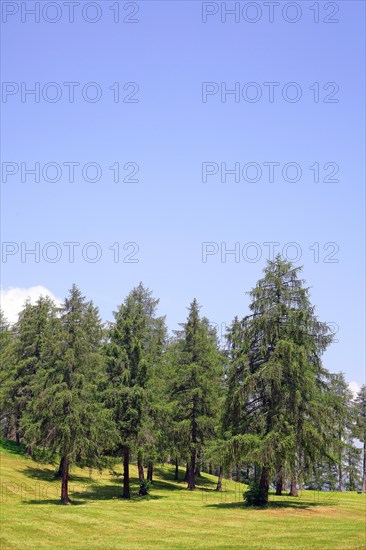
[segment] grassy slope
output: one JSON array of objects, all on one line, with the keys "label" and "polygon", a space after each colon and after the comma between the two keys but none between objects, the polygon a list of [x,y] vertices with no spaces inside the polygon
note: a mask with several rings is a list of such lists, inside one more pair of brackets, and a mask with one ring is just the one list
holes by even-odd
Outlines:
[{"label": "grassy slope", "polygon": [[[243,486],[234,482],[226,482],[225,491],[221,494],[214,492],[216,478],[205,474],[196,492],[187,492],[184,483],[173,482],[173,467],[167,466],[156,470],[156,478],[150,497],[143,499],[135,497],[128,501],[117,498],[121,491],[121,480],[105,472],[101,475],[93,470],[91,479],[88,470],[74,469],[70,487],[75,506],[58,505],[60,482],[53,480],[55,466],[39,465],[17,451],[14,445],[5,442],[1,449],[1,549],[99,549],[103,550],[161,548],[205,549],[209,548],[292,549],[360,549],[366,547],[365,526],[366,513],[365,496],[352,493],[337,494],[305,492],[297,499],[271,496],[272,503],[267,510],[246,509],[242,503]],[[132,476],[136,475],[136,468],[132,467]]]}]

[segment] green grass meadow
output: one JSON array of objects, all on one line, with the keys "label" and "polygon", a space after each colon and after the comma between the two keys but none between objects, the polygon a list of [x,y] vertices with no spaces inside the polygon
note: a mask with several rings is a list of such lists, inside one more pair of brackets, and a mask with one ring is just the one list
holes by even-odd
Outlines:
[{"label": "green grass meadow", "polygon": [[[70,495],[74,503],[71,507],[59,504],[60,481],[54,479],[55,466],[36,463],[22,453],[11,442],[3,442],[1,448],[1,549],[47,549],[62,548],[83,550],[142,549],[156,548],[179,549],[233,548],[242,549],[366,549],[366,496],[351,492],[335,493],[303,491],[298,498],[272,496],[267,509],[252,509],[244,506],[242,496],[245,485],[225,480],[223,493],[215,492],[216,478],[207,474],[199,478],[199,485],[195,492],[187,492],[185,482],[173,482],[173,466],[155,468],[155,479],[148,497],[137,497],[137,467],[131,466],[133,496],[129,502],[120,498],[122,486],[121,468],[115,473],[73,469],[70,484]],[[180,472],[182,479],[184,474],[182,468]]]}]

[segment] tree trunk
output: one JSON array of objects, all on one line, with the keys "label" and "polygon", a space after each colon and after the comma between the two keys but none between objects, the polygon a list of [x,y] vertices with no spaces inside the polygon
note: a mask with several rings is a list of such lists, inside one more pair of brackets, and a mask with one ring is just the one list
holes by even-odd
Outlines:
[{"label": "tree trunk", "polygon": [[[341,492],[343,491],[343,473],[342,464],[340,461],[339,468],[339,476],[338,491]],[[342,458],[341,459],[342,461]]]},{"label": "tree trunk", "polygon": [[365,438],[363,446],[363,467],[362,486],[362,492],[365,493],[366,491],[366,438]]},{"label": "tree trunk", "polygon": [[276,476],[276,489],[275,494],[281,497],[284,484],[283,468],[281,467],[277,469]]},{"label": "tree trunk", "polygon": [[196,452],[194,448],[191,453],[191,458],[190,465],[188,471],[188,484],[187,488],[190,490],[194,490],[195,488],[195,478],[196,458]]},{"label": "tree trunk", "polygon": [[141,455],[138,455],[138,460],[137,458],[138,466],[138,476],[140,481],[144,480],[144,469]]},{"label": "tree trunk", "polygon": [[175,460],[175,468],[174,479],[175,481],[179,481],[179,462],[177,457]]},{"label": "tree trunk", "polygon": [[201,451],[199,454],[198,452],[196,457],[195,472],[195,477],[201,477],[201,466],[202,468],[201,459]]},{"label": "tree trunk", "polygon": [[61,460],[63,463],[62,475],[61,488],[61,499],[62,503],[66,505],[71,503],[68,493],[69,470],[69,465],[68,456],[64,455]]},{"label": "tree trunk", "polygon": [[15,437],[16,445],[19,446],[20,444],[20,432],[19,419],[17,418],[15,422]]},{"label": "tree trunk", "polygon": [[298,492],[296,484],[296,481],[292,480],[290,484],[290,489],[289,496],[298,497]]},{"label": "tree trunk", "polygon": [[58,469],[55,475],[56,478],[62,478],[65,457],[61,457]]},{"label": "tree trunk", "polygon": [[151,463],[148,464],[147,473],[147,480],[153,483],[153,464]]},{"label": "tree trunk", "polygon": [[212,475],[213,473],[212,465],[210,462],[209,467],[209,474]]},{"label": "tree trunk", "polygon": [[248,485],[249,481],[250,471],[249,465],[246,470],[246,482]]},{"label": "tree trunk", "polygon": [[186,471],[184,481],[187,482],[188,482],[189,472],[189,464],[187,463],[186,467]]},{"label": "tree trunk", "polygon": [[241,480],[240,479],[241,475],[240,477],[240,467],[237,463],[236,466],[235,477],[236,482],[239,482],[239,484]]},{"label": "tree trunk", "polygon": [[228,478],[231,482],[232,478],[232,468],[230,468],[228,472]]},{"label": "tree trunk", "polygon": [[261,505],[266,505],[268,504],[269,496],[269,468],[263,466],[262,468],[260,480],[259,485],[261,492],[260,500],[259,500],[258,504]]},{"label": "tree trunk", "polygon": [[130,490],[129,469],[129,455],[130,449],[126,446],[123,451],[123,473],[124,477],[123,482],[123,493],[122,498],[130,498]]},{"label": "tree trunk", "polygon": [[220,466],[219,471],[218,479],[216,489],[216,491],[222,491],[222,487],[223,471],[223,466]]}]

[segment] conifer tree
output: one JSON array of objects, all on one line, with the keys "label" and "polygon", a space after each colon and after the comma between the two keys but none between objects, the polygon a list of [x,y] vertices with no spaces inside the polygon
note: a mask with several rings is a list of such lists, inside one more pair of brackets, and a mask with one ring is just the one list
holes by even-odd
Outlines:
[{"label": "conifer tree", "polygon": [[165,336],[165,325],[164,318],[156,316],[156,311],[159,300],[155,300],[152,296],[152,292],[141,283],[132,290],[114,314],[116,320],[109,331],[109,341],[105,348],[107,367],[108,384],[106,394],[106,403],[111,410],[118,435],[118,444],[117,453],[123,455],[124,482],[123,487],[123,498],[130,498],[129,464],[131,447],[136,446],[138,455],[142,450],[138,445],[139,434],[141,442],[143,426],[149,402],[148,382],[161,358],[164,346]]},{"label": "conifer tree", "polygon": [[309,293],[302,280],[298,276],[301,268],[297,267],[277,256],[274,261],[269,261],[264,271],[264,276],[250,293],[252,300],[250,307],[252,313],[240,323],[236,319],[229,337],[235,340],[236,349],[229,375],[229,386],[227,406],[227,417],[234,435],[249,435],[248,441],[254,446],[253,458],[261,464],[260,484],[253,500],[258,504],[267,504],[271,475],[285,463],[295,485],[298,472],[299,450],[305,459],[313,459],[324,445],[326,436],[322,427],[325,385],[327,374],[321,363],[321,355],[332,339],[327,325],[318,321],[309,300]]},{"label": "conifer tree", "polygon": [[56,306],[50,298],[41,296],[34,305],[27,300],[17,322],[14,326],[12,332],[11,346],[7,351],[7,356],[3,396],[8,405],[4,405],[8,415],[8,421],[13,428],[17,444],[20,443],[21,435],[20,424],[23,413],[28,403],[32,398],[32,382],[39,366],[46,341],[47,327],[51,320],[56,314]]},{"label": "conifer tree", "polygon": [[362,492],[365,493],[366,491],[366,385],[363,385],[357,395],[355,405],[355,426],[356,424],[355,433],[356,437],[362,442],[363,446],[362,479]]},{"label": "conifer tree", "polygon": [[352,446],[351,440],[352,420],[352,409],[351,405],[352,395],[343,373],[330,374],[329,387],[330,413],[326,420],[329,425],[329,430],[332,436],[331,449],[332,450],[337,471],[337,483],[339,492],[344,490],[344,479],[345,457],[346,450],[348,450],[348,457],[350,452],[349,446]]},{"label": "conifer tree", "polygon": [[196,463],[198,454],[202,449],[206,440],[213,437],[219,411],[218,404],[223,373],[223,364],[216,333],[210,326],[207,318],[200,318],[198,302],[194,299],[190,306],[187,321],[182,326],[182,331],[177,332],[177,338],[173,344],[173,357],[174,367],[172,397],[175,402],[175,409],[181,433],[187,446],[186,450],[188,462],[188,489],[195,490]]},{"label": "conifer tree", "polygon": [[70,503],[68,488],[70,467],[72,464],[97,466],[100,460],[107,441],[113,436],[113,426],[109,420],[108,413],[102,404],[99,385],[103,383],[103,361],[99,350],[102,336],[102,327],[97,308],[91,302],[87,302],[74,284],[61,309],[61,316],[52,320],[47,329],[46,342],[38,369],[31,384],[32,397],[22,419],[25,440],[30,444],[44,447],[59,455],[62,460],[61,501],[65,504]]},{"label": "conifer tree", "polygon": [[11,329],[2,309],[0,309],[0,390],[0,411],[1,409],[0,424],[1,432],[4,437],[12,437],[15,430],[16,409],[14,405],[14,400],[13,379],[14,369],[12,356],[12,342],[14,337],[14,333]]}]

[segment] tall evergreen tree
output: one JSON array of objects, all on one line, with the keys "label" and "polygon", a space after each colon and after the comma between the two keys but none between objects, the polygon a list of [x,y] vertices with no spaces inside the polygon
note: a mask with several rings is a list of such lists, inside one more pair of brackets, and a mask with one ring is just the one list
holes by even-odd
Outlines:
[{"label": "tall evergreen tree", "polygon": [[56,314],[56,306],[50,298],[41,296],[33,306],[28,299],[19,315],[18,321],[14,326],[12,332],[13,338],[11,339],[12,345],[8,348],[6,365],[4,373],[3,404],[3,410],[7,411],[9,427],[11,426],[15,433],[16,443],[20,443],[21,435],[20,424],[23,413],[28,403],[32,398],[32,385],[33,379],[39,367],[43,351],[46,344],[47,327],[51,320]]},{"label": "tall evergreen tree", "polygon": [[193,490],[195,486],[196,465],[198,453],[201,451],[206,440],[213,437],[219,411],[218,402],[223,371],[222,355],[220,351],[216,333],[210,326],[206,318],[200,318],[198,302],[194,299],[190,306],[187,321],[182,326],[182,331],[177,332],[176,341],[172,344],[174,368],[172,396],[175,403],[175,413],[180,426],[180,431],[187,446],[186,450],[188,463],[188,489]]},{"label": "tall evergreen tree", "polygon": [[143,438],[143,427],[149,405],[148,383],[157,364],[161,360],[165,337],[165,325],[164,318],[156,316],[156,311],[159,300],[153,299],[151,290],[146,289],[141,283],[130,292],[123,303],[114,314],[116,322],[111,326],[108,343],[105,350],[106,354],[108,383],[106,394],[106,402],[112,412],[118,436],[118,453],[123,455],[124,480],[123,491],[123,498],[130,498],[130,488],[129,467],[131,447],[135,446],[139,459],[143,460],[139,454],[143,449],[137,445]]},{"label": "tall evergreen tree", "polygon": [[14,405],[14,398],[13,381],[14,369],[12,356],[12,344],[14,333],[11,329],[2,309],[0,309],[0,395],[0,408],[1,412],[0,421],[1,434],[5,437],[11,437],[15,429],[16,409]]},{"label": "tall evergreen tree", "polygon": [[63,305],[60,318],[53,319],[47,329],[46,342],[38,369],[31,384],[32,397],[22,419],[25,440],[30,444],[48,448],[61,457],[63,465],[61,487],[61,501],[65,504],[70,503],[68,488],[70,466],[75,463],[81,466],[98,464],[108,439],[113,436],[113,426],[110,421],[101,401],[99,387],[103,380],[103,361],[99,350],[102,336],[102,328],[97,308],[91,302],[87,302],[74,284]]},{"label": "tall evergreen tree", "polygon": [[229,376],[229,392],[227,404],[227,417],[234,435],[250,435],[251,444],[258,437],[253,456],[261,465],[261,474],[259,488],[255,499],[258,504],[267,504],[271,474],[285,463],[294,486],[300,462],[309,458],[313,459],[325,443],[326,435],[322,427],[322,419],[327,372],[321,365],[321,355],[331,341],[330,331],[326,324],[319,322],[314,314],[314,308],[310,303],[308,290],[298,276],[301,268],[297,267],[277,256],[274,261],[269,261],[264,271],[264,276],[250,293],[252,300],[250,307],[252,314],[240,323],[236,320],[229,337],[235,338],[236,350]]},{"label": "tall evergreen tree", "polygon": [[355,405],[355,423],[356,427],[355,432],[356,437],[362,442],[363,446],[363,454],[362,477],[362,492],[365,493],[366,491],[366,385],[363,385],[357,395]]},{"label": "tall evergreen tree", "polygon": [[332,436],[331,449],[332,450],[337,471],[338,483],[338,490],[343,492],[344,485],[345,454],[347,449],[349,455],[351,443],[352,417],[352,394],[346,381],[343,373],[330,374],[329,387],[330,413],[327,417],[327,422]]}]

